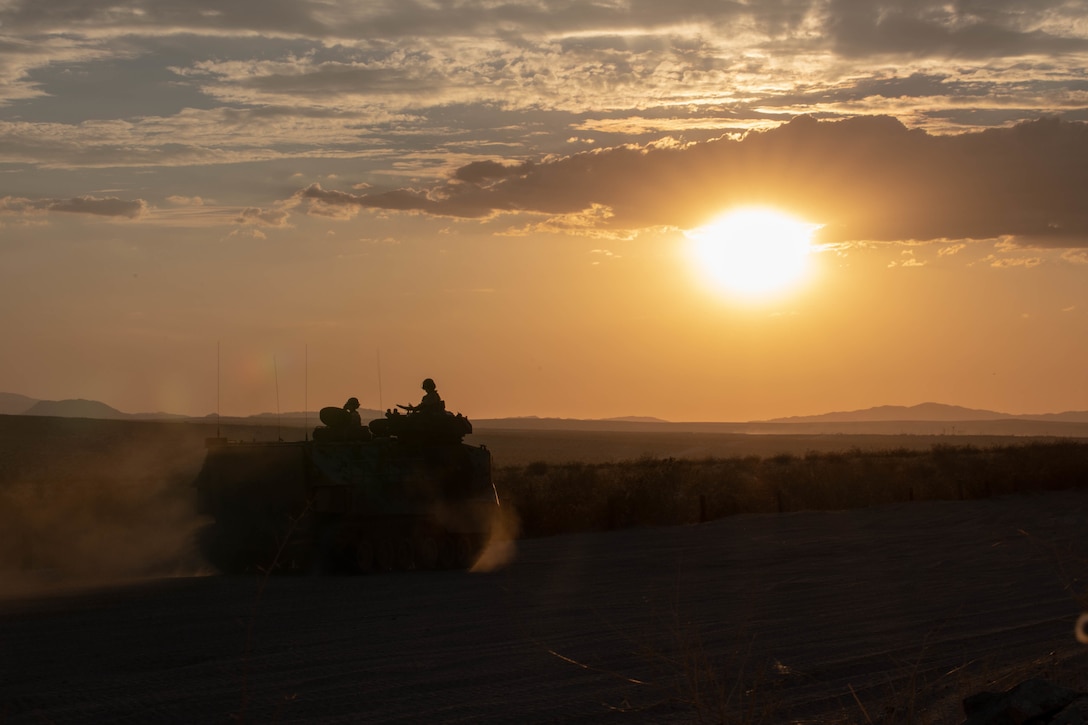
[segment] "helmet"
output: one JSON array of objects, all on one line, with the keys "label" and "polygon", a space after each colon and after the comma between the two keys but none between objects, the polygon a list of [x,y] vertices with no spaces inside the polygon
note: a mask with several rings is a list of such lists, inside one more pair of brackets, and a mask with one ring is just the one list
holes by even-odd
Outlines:
[{"label": "helmet", "polygon": [[426,378],[422,383],[422,389],[429,391],[436,390],[436,385],[432,378]]},{"label": "helmet", "polygon": [[359,400],[355,397],[350,397],[344,406],[345,409],[352,410],[358,409],[360,406]]}]

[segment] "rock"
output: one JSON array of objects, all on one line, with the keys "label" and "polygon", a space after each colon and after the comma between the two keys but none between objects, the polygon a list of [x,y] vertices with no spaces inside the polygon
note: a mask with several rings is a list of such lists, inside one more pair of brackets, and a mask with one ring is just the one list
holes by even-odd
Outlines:
[{"label": "rock", "polygon": [[1088,696],[1082,696],[1067,706],[1056,716],[1050,721],[1049,725],[1088,725]]},{"label": "rock", "polygon": [[[963,707],[966,718],[962,725],[1052,725],[1057,722],[1067,725],[1087,722],[1083,719],[1076,719],[1077,711],[1071,705],[1085,701],[1088,705],[1088,695],[1038,679],[1029,679],[1003,693],[983,692],[970,696],[964,700]],[[1075,719],[1055,720],[1060,716],[1065,716],[1067,712]]]}]

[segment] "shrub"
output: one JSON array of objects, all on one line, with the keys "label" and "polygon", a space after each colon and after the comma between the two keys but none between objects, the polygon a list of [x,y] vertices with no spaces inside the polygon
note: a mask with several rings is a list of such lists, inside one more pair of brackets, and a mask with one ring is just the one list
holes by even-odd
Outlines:
[{"label": "shrub", "polygon": [[1088,441],[1061,440],[986,448],[938,445],[927,451],[900,448],[880,451],[809,452],[802,456],[783,454],[765,458],[754,456],[697,460],[647,457],[615,463],[582,463],[550,464],[542,461],[496,469],[495,482],[501,498],[518,512],[525,537],[642,526],[687,524],[743,513],[806,510],[839,510],[915,500],[961,500],[1080,487],[1088,483]]}]

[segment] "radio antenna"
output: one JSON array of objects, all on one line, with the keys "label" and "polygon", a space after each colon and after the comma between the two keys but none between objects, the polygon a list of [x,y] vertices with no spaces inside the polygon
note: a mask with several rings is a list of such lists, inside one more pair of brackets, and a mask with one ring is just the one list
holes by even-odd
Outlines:
[{"label": "radio antenna", "polygon": [[379,392],[379,411],[384,411],[384,405],[382,399],[382,387],[381,372],[380,353],[380,349],[376,350],[377,373]]},{"label": "radio antenna", "polygon": [[276,391],[277,427],[277,439],[282,442],[280,423],[280,401],[278,381],[278,368],[275,354],[273,354],[274,376]]},{"label": "radio antenna", "polygon": [[304,345],[304,350],[304,432],[304,441],[308,441],[308,345]]},{"label": "radio antenna", "polygon": [[217,340],[217,405],[216,410],[217,432],[216,438],[221,437],[220,428],[221,417],[220,410],[221,387],[220,380],[220,348],[221,342]]}]

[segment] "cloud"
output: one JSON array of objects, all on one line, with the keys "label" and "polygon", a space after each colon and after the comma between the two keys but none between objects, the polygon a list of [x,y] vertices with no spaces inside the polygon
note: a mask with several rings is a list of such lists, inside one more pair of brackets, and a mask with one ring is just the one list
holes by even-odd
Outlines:
[{"label": "cloud", "polygon": [[[346,192],[324,189],[316,183],[296,193],[295,199],[310,202],[309,212],[329,216],[336,216],[335,208],[352,209],[365,208],[412,212],[422,212],[434,215],[461,218],[485,218],[493,216],[499,211],[481,197],[486,196],[486,188],[478,185],[456,182],[435,187],[429,190],[402,189],[366,194],[353,194]],[[502,198],[492,198],[495,203],[502,204]],[[503,211],[512,211],[514,207],[506,207]]]},{"label": "cloud", "polygon": [[101,0],[51,0],[48,6],[33,2],[7,3],[0,13],[6,27],[22,33],[51,33],[64,30],[74,35],[89,37],[142,34],[161,34],[169,32],[245,33],[264,32],[275,35],[287,33],[325,35],[331,28],[320,20],[321,3],[312,1],[278,0],[236,0],[230,3],[221,3],[210,0],[166,0],[162,2],[149,2],[145,0],[120,0],[108,2]]},{"label": "cloud", "polygon": [[919,267],[926,266],[926,262],[923,261],[916,258],[912,249],[902,250],[900,259],[891,261],[887,266],[890,268],[899,267]]},{"label": "cloud", "polygon": [[353,120],[343,115],[278,108],[262,109],[219,108],[210,110],[188,109],[172,116],[142,118],[137,122],[118,120],[90,120],[74,123],[0,121],[0,163],[25,164],[48,168],[77,168],[158,167],[229,164],[287,158],[321,158],[381,156],[393,155],[393,151],[345,146],[344,141],[358,132],[352,130]]},{"label": "cloud", "polygon": [[[798,185],[851,170],[899,192],[896,179],[862,160],[836,161],[819,170],[820,160],[801,152],[793,169],[769,147],[803,133],[776,129],[786,119],[805,113],[821,119],[887,114],[933,134],[1007,124],[1048,114],[1088,119],[1088,32],[1084,3],[1053,0],[995,0],[989,3],[925,0],[790,0],[736,3],[547,3],[540,0],[509,0],[498,4],[299,0],[110,0],[0,3],[0,163],[42,174],[35,189],[48,189],[48,169],[215,167],[285,161],[325,184],[300,197],[308,214],[348,220],[367,208],[479,220],[523,213],[514,229],[537,223],[569,233],[626,237],[648,227],[688,226],[744,194],[743,171],[769,196],[772,175]],[[983,222],[945,211],[928,226],[929,200],[903,199],[919,218],[882,220],[813,200],[817,193],[783,187],[783,203],[832,209],[826,240],[888,239],[904,228],[915,239],[978,234]],[[1064,248],[1078,245],[1082,229],[1059,214],[1058,227],[994,222],[997,231]],[[232,208],[259,202],[214,182],[206,186],[156,186],[155,204],[177,189],[196,189]],[[871,195],[865,185],[834,177],[831,187],[845,195]],[[357,183],[339,190],[320,173],[333,167]],[[608,208],[612,217],[586,225],[578,216]],[[571,157],[572,141],[601,148]],[[778,168],[734,171],[737,166],[762,163]],[[778,134],[759,143],[752,129]]]},{"label": "cloud", "polygon": [[980,261],[994,268],[1015,268],[1020,267],[1027,268],[1031,268],[1041,265],[1043,260],[1038,257],[999,257],[995,255],[989,255]]},{"label": "cloud", "polygon": [[203,207],[209,201],[199,196],[171,195],[167,197],[167,201],[175,205],[185,207]]},{"label": "cloud", "polygon": [[[615,214],[607,206],[593,203],[589,208],[576,212],[554,216],[540,222],[530,223],[523,226],[510,228],[498,234],[503,236],[522,237],[540,233],[551,234],[564,234],[570,236],[580,236],[603,240],[620,241],[629,241],[638,236],[641,230],[611,229],[604,223]],[[603,250],[593,250],[597,253]]]},{"label": "cloud", "polygon": [[[1084,7],[1079,3],[1066,3],[1049,1],[1007,0],[990,3],[958,2],[949,3],[932,0],[832,0],[828,5],[824,27],[833,50],[847,57],[901,54],[911,56],[968,57],[1002,57],[1041,54],[1051,55],[1085,50],[1087,41],[1083,36],[1083,25],[1077,21],[1077,15],[1083,17]],[[1068,21],[1067,26],[1055,22],[1062,19]],[[1081,27],[1081,36],[1076,38],[1077,26]]]},{"label": "cloud", "polygon": [[1022,246],[1088,247],[1088,209],[1083,202],[1083,190],[1088,187],[1088,123],[1041,119],[1007,128],[940,136],[910,129],[891,117],[860,117],[831,122],[800,117],[776,129],[688,145],[623,146],[546,159],[536,163],[474,163],[457,170],[445,181],[426,188],[398,189],[377,193],[353,194],[312,186],[299,192],[299,197],[318,199],[327,204],[419,212],[433,215],[481,219],[504,213],[527,212],[563,218],[578,214],[579,229],[586,229],[584,210],[608,209],[591,216],[592,228],[617,230],[656,227],[693,228],[727,207],[755,203],[779,206],[822,225],[819,242],[988,239],[1009,236]]},{"label": "cloud", "polygon": [[[508,109],[563,109],[569,112],[651,109],[660,101],[668,108],[724,102],[732,114],[752,101],[772,103],[779,93],[835,87],[871,72],[898,71],[906,78],[932,74],[927,57],[1002,60],[1088,51],[1082,3],[1028,2],[950,4],[927,1],[820,0],[714,4],[696,0],[674,3],[570,3],[559,6],[537,0],[512,0],[497,5],[385,1],[354,3],[317,0],[239,0],[226,4],[207,0],[151,2],[144,0],[51,0],[48,10],[30,2],[0,5],[0,94],[13,93],[9,100],[47,95],[33,71],[105,59],[141,57],[149,66],[168,67],[207,97],[235,105],[365,110],[368,118],[395,115],[410,108],[489,103]],[[863,74],[841,63],[841,59],[875,59]]]},{"label": "cloud", "polygon": [[136,219],[145,215],[149,209],[147,203],[143,199],[126,200],[115,197],[105,197],[83,196],[64,199],[31,199],[7,196],[0,198],[0,214],[31,215],[50,213],[69,213],[118,218]]},{"label": "cloud", "polygon": [[249,207],[242,210],[235,219],[235,223],[248,226],[283,228],[288,226],[289,212],[285,209],[281,208],[267,209],[255,207]]},{"label": "cloud", "polygon": [[53,200],[47,207],[49,211],[85,214],[112,217],[121,217],[134,219],[144,215],[147,211],[147,203],[143,200],[124,200],[116,197],[102,198],[84,196],[61,200]]},{"label": "cloud", "polygon": [[[1019,45],[1033,41],[1046,49],[1050,38],[1074,34],[1084,11],[1079,3],[1054,0],[995,0],[988,3],[932,0],[782,0],[753,3],[708,3],[703,0],[680,0],[670,3],[549,3],[538,0],[511,0],[501,3],[427,3],[399,0],[375,0],[365,3],[328,2],[321,0],[237,0],[228,4],[209,0],[110,0],[53,0],[49,3],[7,3],[0,11],[6,27],[23,34],[59,32],[88,36],[178,33],[222,34],[320,38],[332,41],[351,38],[427,38],[508,35],[514,38],[539,36],[564,38],[568,48],[633,49],[653,48],[664,33],[733,30],[733,36],[790,39],[832,36],[837,44],[861,51],[877,44],[876,39],[905,37],[914,43],[940,48],[951,43],[986,47],[1024,36]],[[866,37],[877,36],[868,45],[862,44]]]},{"label": "cloud", "polygon": [[590,263],[595,266],[596,266],[601,264],[602,260],[607,260],[609,261],[621,258],[621,255],[617,254],[610,250],[606,249],[595,249],[590,250],[590,254],[597,258]]}]

